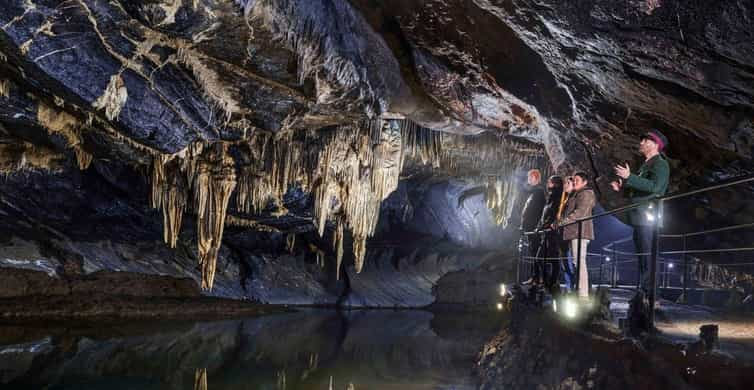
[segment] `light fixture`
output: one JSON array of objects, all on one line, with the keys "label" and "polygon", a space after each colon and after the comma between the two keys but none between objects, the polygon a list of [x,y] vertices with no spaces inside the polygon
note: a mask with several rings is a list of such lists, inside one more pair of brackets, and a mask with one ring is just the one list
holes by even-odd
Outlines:
[{"label": "light fixture", "polygon": [[606,262],[610,262],[611,259],[608,255],[605,259]]},{"label": "light fixture", "polygon": [[503,308],[503,304],[501,303],[497,303],[497,310],[502,310]]},{"label": "light fixture", "polygon": [[500,284],[500,294],[501,296],[505,296],[507,292],[507,288],[506,288],[505,284]]},{"label": "light fixture", "polygon": [[577,304],[571,299],[567,299],[564,301],[564,305],[563,312],[566,317],[572,319],[576,317],[577,313]]},{"label": "light fixture", "polygon": [[654,215],[652,213],[648,212],[645,213],[645,214],[648,221],[653,222],[655,219]]},{"label": "light fixture", "polygon": [[553,311],[557,313],[557,300],[553,300],[552,302],[553,304]]},{"label": "light fixture", "polygon": [[668,266],[669,269],[673,269],[674,265],[673,263],[669,263]]}]

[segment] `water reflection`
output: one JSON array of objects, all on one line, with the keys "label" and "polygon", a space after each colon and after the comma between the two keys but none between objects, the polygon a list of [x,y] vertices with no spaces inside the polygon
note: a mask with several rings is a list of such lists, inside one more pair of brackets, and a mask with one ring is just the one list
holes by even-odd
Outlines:
[{"label": "water reflection", "polygon": [[109,327],[98,326],[86,329],[50,328],[31,330],[25,326],[21,332],[0,326],[0,388],[94,389],[191,389],[197,390],[294,389],[470,389],[475,387],[472,372],[474,360],[483,343],[493,335],[501,320],[497,313],[432,313],[424,311],[356,311],[344,313],[311,310],[242,320],[174,324],[146,324]]}]

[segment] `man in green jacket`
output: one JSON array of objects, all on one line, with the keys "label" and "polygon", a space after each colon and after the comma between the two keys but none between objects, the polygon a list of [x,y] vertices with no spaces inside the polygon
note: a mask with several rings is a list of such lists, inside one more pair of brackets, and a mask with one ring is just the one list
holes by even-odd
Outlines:
[{"label": "man in green jacket", "polygon": [[[629,165],[622,166],[617,164],[614,169],[616,174],[620,179],[611,183],[613,190],[618,191],[622,190],[632,203],[641,202],[664,195],[667,191],[669,180],[670,169],[667,161],[661,153],[668,144],[667,138],[657,130],[652,130],[642,135],[639,150],[645,159],[637,174],[632,173]],[[654,209],[651,203],[628,212],[628,222],[633,228],[633,240],[638,254],[640,287],[647,292],[649,285],[649,273],[647,272],[649,260],[649,254],[652,249],[652,229],[655,224],[662,224],[662,210]]]}]

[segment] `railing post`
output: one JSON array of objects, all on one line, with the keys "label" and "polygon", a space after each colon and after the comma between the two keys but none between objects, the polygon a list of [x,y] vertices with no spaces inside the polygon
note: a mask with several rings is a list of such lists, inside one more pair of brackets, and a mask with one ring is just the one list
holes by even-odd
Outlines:
[{"label": "railing post", "polygon": [[[576,276],[575,274],[577,296],[580,290],[581,280],[581,261],[582,227],[582,223],[580,220],[578,223],[577,247],[577,256],[575,260],[576,262]],[[588,294],[588,288],[587,291]]]},{"label": "railing post", "polygon": [[682,299],[682,303],[688,303],[687,289],[688,287],[688,258],[686,253],[687,249],[687,236],[685,233],[682,238],[683,242],[683,284]]},{"label": "railing post", "polygon": [[520,284],[520,271],[521,263],[523,260],[523,248],[524,234],[522,231],[522,234],[519,240],[518,250],[519,254],[518,259],[516,266],[516,284]]},{"label": "railing post", "polygon": [[670,264],[667,260],[662,263],[665,265],[664,281],[663,285],[665,289],[667,289],[669,285],[670,268]]},{"label": "railing post", "polygon": [[615,288],[617,287],[617,269],[619,258],[618,260],[617,254],[616,247],[615,249],[616,244],[614,241],[612,245],[613,255],[613,262],[612,283],[612,287]]},{"label": "railing post", "polygon": [[649,298],[650,312],[650,326],[654,328],[655,320],[655,311],[654,309],[656,300],[657,290],[656,280],[657,274],[657,266],[660,234],[662,201],[656,201],[651,204],[654,205],[656,215],[652,232],[652,240],[650,262],[651,266],[650,273],[650,294]]}]

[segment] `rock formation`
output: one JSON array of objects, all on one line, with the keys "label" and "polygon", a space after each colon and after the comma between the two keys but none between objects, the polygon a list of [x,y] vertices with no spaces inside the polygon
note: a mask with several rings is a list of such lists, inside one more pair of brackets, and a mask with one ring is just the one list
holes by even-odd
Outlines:
[{"label": "rock formation", "polygon": [[[98,238],[169,254],[182,276],[199,277],[202,288],[213,290],[215,275],[222,274],[218,294],[242,295],[224,275],[259,272],[267,256],[282,258],[282,250],[269,250],[261,242],[282,243],[281,235],[291,235],[292,259],[314,256],[319,270],[335,278],[324,297],[352,281],[342,281],[346,263],[358,274],[366,265],[370,243],[382,224],[399,235],[411,208],[404,201],[393,208],[384,206],[404,181],[414,186],[406,192],[419,199],[436,183],[459,181],[483,187],[491,221],[504,227],[516,206],[517,176],[530,167],[561,173],[577,168],[587,170],[601,193],[603,206],[617,205],[620,199],[607,188],[614,161],[634,161],[635,138],[649,128],[659,128],[670,138],[671,190],[686,189],[713,181],[752,173],[754,150],[754,6],[745,2],[608,1],[450,0],[285,0],[66,1],[10,0],[0,4],[0,172],[8,177],[0,186],[2,227],[24,241],[54,230],[59,238],[42,245],[79,253],[85,266],[117,270],[121,261],[94,260],[86,233],[89,223],[124,224],[106,231],[122,236]],[[712,224],[731,217],[752,220],[750,186],[690,200],[677,215],[679,227],[701,220]],[[162,210],[162,237],[170,252],[154,248],[154,216],[138,204]],[[33,187],[47,192],[64,187],[72,192],[48,197],[33,194]],[[164,273],[163,264],[139,265],[142,272]],[[379,220],[399,209],[403,216],[392,222]],[[47,217],[35,209],[59,209]],[[78,188],[94,191],[91,202]],[[189,262],[200,265],[200,271],[187,269]],[[60,264],[72,261],[50,254]]]}]

